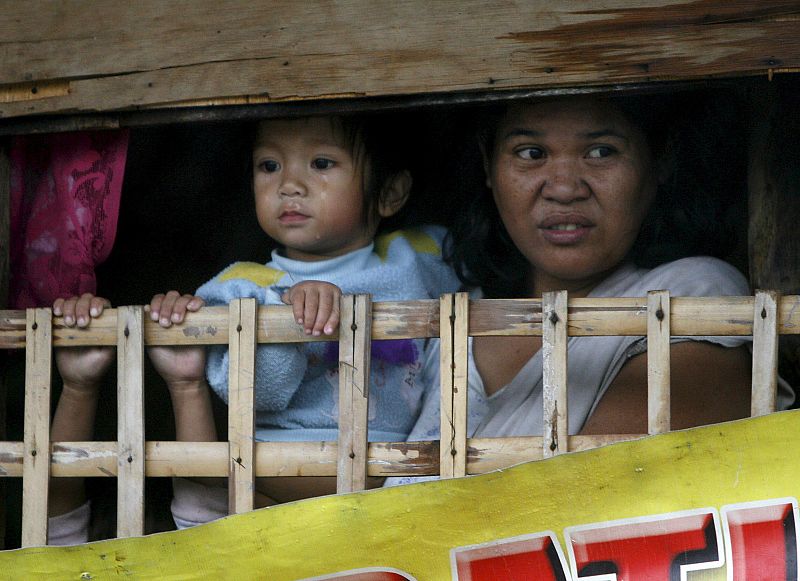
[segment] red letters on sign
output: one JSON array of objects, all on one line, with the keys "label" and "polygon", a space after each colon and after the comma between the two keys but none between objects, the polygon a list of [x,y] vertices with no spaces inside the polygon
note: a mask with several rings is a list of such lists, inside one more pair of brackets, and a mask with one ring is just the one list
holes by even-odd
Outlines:
[{"label": "red letters on sign", "polygon": [[779,499],[726,506],[722,510],[725,525],[728,578],[731,581],[798,581],[797,504],[794,499]]},{"label": "red letters on sign", "polygon": [[570,556],[570,562],[577,579],[588,577],[598,581],[673,581],[684,580],[688,571],[722,566],[720,533],[715,512],[712,508],[698,511],[686,512],[567,528],[564,533]]},{"label": "red letters on sign", "polygon": [[451,567],[457,572],[457,581],[494,581],[501,579],[508,581],[567,581],[566,566],[561,548],[554,534],[546,532],[539,534],[500,540],[484,544],[458,548],[451,551]]}]

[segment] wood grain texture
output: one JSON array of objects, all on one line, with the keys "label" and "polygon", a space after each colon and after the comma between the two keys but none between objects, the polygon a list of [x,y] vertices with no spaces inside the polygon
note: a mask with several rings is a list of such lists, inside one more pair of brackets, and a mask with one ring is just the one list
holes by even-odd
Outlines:
[{"label": "wood grain texture", "polygon": [[467,424],[468,362],[469,302],[467,293],[445,294],[440,299],[440,407],[441,411],[440,422],[440,478],[462,477],[466,474]]},{"label": "wood grain texture", "polygon": [[42,545],[46,543],[47,533],[47,503],[49,487],[50,447],[50,395],[51,391],[52,343],[51,313],[49,309],[28,309],[27,314],[27,333],[28,347],[26,351],[23,451],[22,533],[21,542],[23,547]]},{"label": "wood grain texture", "polygon": [[118,308],[117,351],[118,383],[117,395],[118,409],[118,448],[117,537],[141,536],[144,532],[145,500],[144,496],[145,472],[144,393],[144,312],[142,306],[130,306]]},{"label": "wood grain texture", "polygon": [[796,33],[800,8],[794,0],[610,0],[599,4],[590,0],[532,0],[528,2],[463,0],[397,2],[379,1],[246,3],[236,0],[179,0],[167,3],[156,0],[127,3],[93,0],[79,4],[49,3],[45,11],[38,2],[0,1],[0,118],[44,113],[129,110],[134,108],[296,100],[433,93],[528,87],[588,86],[660,80],[750,75],[800,67],[800,38]]},{"label": "wood grain texture", "polygon": [[[10,280],[10,165],[8,140],[0,139],[0,309],[8,308],[8,303]],[[0,439],[4,440],[6,436],[6,429],[8,381],[6,357],[5,353],[0,352]],[[6,512],[5,503],[0,503],[0,549],[5,548]],[[5,485],[0,482],[0,497],[5,498],[6,494]]]},{"label": "wood grain texture", "polygon": [[[737,336],[748,336],[753,334],[753,297],[671,297],[673,335],[704,336],[719,334]],[[584,298],[568,300],[568,336],[645,336],[647,332],[647,298]],[[470,336],[501,335],[541,335],[541,301],[533,299],[483,299],[470,302]],[[439,335],[439,300],[410,302],[373,302],[372,339],[392,339],[434,337]],[[144,323],[146,345],[198,345],[227,344],[229,336],[226,307],[204,307],[199,313],[187,313],[186,323],[165,329],[147,318]],[[67,328],[60,317],[53,320],[53,339],[56,346],[116,345],[116,309],[108,309],[86,329]],[[337,335],[325,338],[306,336],[293,320],[290,305],[258,308],[258,341],[284,343],[339,339]],[[0,349],[23,349],[25,345],[25,312],[20,310],[0,310]],[[778,308],[778,332],[782,335],[800,335],[800,295],[781,296]]]},{"label": "wood grain texture", "polygon": [[339,400],[337,493],[360,491],[366,489],[368,441],[368,414],[370,383],[371,339],[371,302],[369,294],[341,296],[341,313],[339,355]]},{"label": "wood grain texture", "polygon": [[548,458],[568,451],[567,350],[567,326],[568,322],[567,307],[568,298],[567,291],[543,292],[542,305],[542,316],[544,324],[542,347],[543,375],[543,457]]},{"label": "wood grain texture", "polygon": [[[145,474],[150,477],[194,476],[225,477],[228,472],[228,446],[226,442],[195,442],[151,441],[146,443]],[[255,476],[335,476],[337,471],[337,444],[333,442],[257,442],[256,447],[257,468]],[[369,477],[439,475],[439,441],[388,443],[373,442],[369,444],[367,465]],[[51,475],[59,477],[117,477],[116,442],[53,442],[52,446]],[[472,438],[467,440],[467,474],[479,474],[524,462],[543,459],[541,435],[509,438]],[[22,477],[23,446],[21,442],[1,442],[0,477]],[[569,448],[571,452],[586,450],[603,445],[640,438],[646,434],[569,436]]]},{"label": "wood grain texture", "polygon": [[255,420],[255,392],[256,314],[257,305],[255,299],[234,299],[229,305],[229,346],[228,405],[229,473],[228,489],[229,493],[229,514],[236,514],[253,510],[254,506],[255,478],[255,442],[254,438]]},{"label": "wood grain texture", "polygon": [[776,291],[758,291],[755,298],[754,313],[752,380],[751,413],[753,417],[774,412],[777,408],[778,346],[778,337],[776,320],[779,295]]},{"label": "wood grain texture", "polygon": [[670,302],[670,295],[668,291],[649,291],[648,296],[648,323],[647,346],[648,382],[648,433],[652,434],[667,433],[670,429],[671,414],[670,405],[670,339],[671,331]]}]

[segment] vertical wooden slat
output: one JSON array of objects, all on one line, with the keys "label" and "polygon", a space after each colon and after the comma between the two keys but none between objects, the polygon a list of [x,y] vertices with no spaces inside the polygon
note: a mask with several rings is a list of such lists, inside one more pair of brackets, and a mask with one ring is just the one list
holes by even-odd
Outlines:
[{"label": "vertical wooden slat", "polygon": [[[9,148],[6,140],[0,139],[0,309],[8,308],[10,277],[10,171]],[[0,441],[6,440],[7,381],[8,383],[6,360],[7,354],[0,351]],[[5,499],[7,498],[5,478],[0,483],[0,549],[4,548],[6,513]]]},{"label": "vertical wooden slat", "polygon": [[756,291],[754,306],[752,387],[751,416],[757,416],[767,414],[776,411],[777,393],[778,334],[777,329],[777,305],[780,295],[775,291]]},{"label": "vertical wooden slat", "polygon": [[117,314],[118,416],[118,467],[117,536],[122,537],[140,536],[144,533],[145,438],[144,429],[144,340],[143,307],[139,306],[118,307]]},{"label": "vertical wooden slat", "polygon": [[467,437],[468,355],[468,327],[469,297],[467,293],[445,294],[440,299],[440,344],[441,348],[440,361],[441,388],[440,449],[440,478],[446,478],[466,476]]},{"label": "vertical wooden slat", "polygon": [[10,218],[11,196],[9,148],[4,140],[0,139],[0,309],[5,309],[8,305],[10,278]]},{"label": "vertical wooden slat", "polygon": [[568,414],[567,391],[567,306],[568,296],[566,291],[544,292],[542,299],[543,317],[543,340],[542,344],[543,360],[543,400],[544,422],[543,457],[548,458],[568,451]]},{"label": "vertical wooden slat", "polygon": [[670,406],[670,298],[669,291],[662,290],[648,292],[647,331],[648,393],[648,434],[655,434],[669,432],[671,423]]},{"label": "vertical wooden slat", "polygon": [[254,396],[257,305],[255,299],[236,299],[230,303],[229,310],[229,451],[230,459],[229,482],[229,513],[233,514],[251,511],[254,507],[255,463],[254,427]]},{"label": "vertical wooden slat", "polygon": [[[767,83],[750,89],[750,114],[747,125],[752,129],[749,136],[748,191],[748,249],[749,279],[753,289],[774,289],[784,295],[800,294],[800,238],[797,234],[797,225],[800,220],[800,152],[800,117],[797,113],[796,88],[780,83]],[[779,342],[780,361],[783,378],[793,385],[800,385],[800,335],[781,335]]]},{"label": "vertical wooden slat", "polygon": [[23,469],[22,530],[21,542],[23,547],[47,544],[47,504],[49,484],[50,450],[50,441],[49,437],[52,348],[52,315],[50,309],[28,309],[26,316],[26,360],[25,383]]},{"label": "vertical wooden slat", "polygon": [[370,295],[345,295],[341,299],[341,314],[339,356],[339,415],[337,481],[337,492],[342,493],[364,490],[366,486],[368,443],[368,404],[370,379],[371,327],[372,320]]}]

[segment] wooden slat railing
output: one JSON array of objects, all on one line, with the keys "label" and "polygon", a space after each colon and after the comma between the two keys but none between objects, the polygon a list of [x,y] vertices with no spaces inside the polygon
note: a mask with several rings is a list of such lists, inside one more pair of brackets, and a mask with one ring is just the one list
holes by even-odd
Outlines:
[{"label": "wooden slat railing", "polygon": [[[289,306],[257,307],[253,299],[236,300],[228,307],[208,307],[189,315],[185,323],[165,330],[142,315],[141,306],[109,309],[87,329],[68,328],[47,309],[0,311],[0,349],[26,349],[25,427],[24,442],[0,442],[0,477],[23,477],[23,546],[43,544],[46,538],[48,477],[108,476],[119,478],[118,535],[129,536],[143,533],[144,476],[190,476],[229,477],[230,513],[252,510],[256,476],[338,476],[338,492],[364,490],[367,476],[436,475],[451,477],[481,473],[515,464],[638,437],[634,435],[573,436],[567,435],[567,340],[569,336],[639,335],[648,337],[648,431],[653,434],[669,431],[669,336],[753,335],[752,415],[775,411],[778,334],[800,334],[800,296],[780,296],[773,292],[757,292],[755,297],[670,297],[666,291],[653,291],[645,298],[568,299],[566,292],[549,293],[541,300],[469,300],[466,294],[446,295],[439,300],[371,303],[367,295],[343,296],[340,332],[340,433],[338,442],[254,442],[253,397],[256,343],[332,340],[305,335],[295,323]],[[230,351],[229,402],[229,442],[144,441],[143,376],[145,345],[204,345],[228,343]],[[509,438],[467,438],[467,338],[490,335],[542,336],[544,363],[544,430],[541,435]],[[397,339],[435,337],[441,338],[442,442],[367,443],[367,411],[371,339]],[[115,344],[118,348],[119,414],[118,442],[49,442],[52,348]]]}]

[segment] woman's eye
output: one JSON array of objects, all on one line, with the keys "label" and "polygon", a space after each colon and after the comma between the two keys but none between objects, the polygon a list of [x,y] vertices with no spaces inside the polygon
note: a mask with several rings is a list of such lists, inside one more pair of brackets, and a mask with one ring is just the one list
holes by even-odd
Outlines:
[{"label": "woman's eye", "polygon": [[261,163],[260,166],[262,170],[268,173],[274,173],[280,169],[280,165],[277,161],[271,160],[266,160]]},{"label": "woman's eye", "polygon": [[597,159],[608,157],[614,154],[616,151],[613,147],[604,145],[600,145],[591,148],[588,152],[587,156],[588,158]]},{"label": "woman's eye", "polygon": [[312,162],[312,168],[319,170],[324,170],[329,169],[334,166],[334,161],[326,158],[315,158]]},{"label": "woman's eye", "polygon": [[521,158],[527,160],[536,160],[540,159],[544,157],[544,152],[541,148],[535,147],[524,147],[516,150],[516,155]]}]

